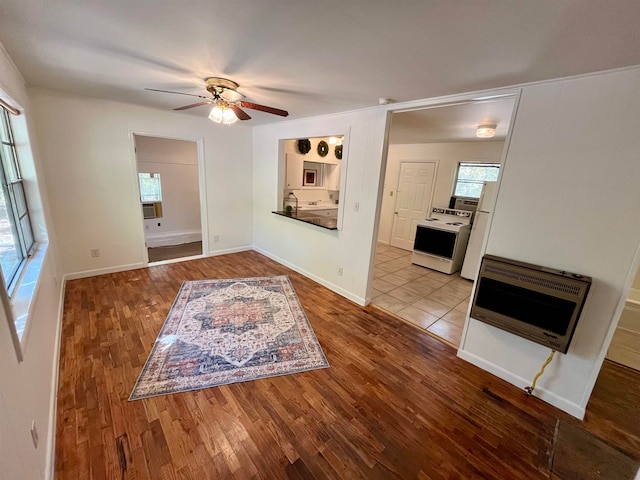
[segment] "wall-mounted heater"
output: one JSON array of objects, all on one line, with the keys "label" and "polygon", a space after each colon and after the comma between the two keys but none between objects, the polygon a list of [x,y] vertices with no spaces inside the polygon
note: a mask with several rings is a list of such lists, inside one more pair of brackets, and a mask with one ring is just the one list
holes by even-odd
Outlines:
[{"label": "wall-mounted heater", "polygon": [[485,254],[483,258],[474,295],[470,317],[548,347],[566,354],[592,281],[590,277]]}]

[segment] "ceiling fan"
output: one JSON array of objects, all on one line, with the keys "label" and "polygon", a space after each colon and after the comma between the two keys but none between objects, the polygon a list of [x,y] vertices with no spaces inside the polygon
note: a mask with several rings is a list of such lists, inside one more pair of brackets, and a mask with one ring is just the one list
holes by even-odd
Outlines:
[{"label": "ceiling fan", "polygon": [[244,98],[243,94],[237,91],[239,84],[231,80],[217,77],[210,77],[205,80],[205,88],[211,95],[211,97],[200,95],[147,88],[145,90],[167,93],[177,94],[197,97],[203,99],[202,101],[173,109],[179,111],[205,105],[214,105],[208,118],[217,123],[230,124],[238,120],[248,120],[252,118],[242,109],[244,108],[262,111],[268,113],[285,117],[289,115],[287,111],[242,100],[235,100],[233,99]]}]

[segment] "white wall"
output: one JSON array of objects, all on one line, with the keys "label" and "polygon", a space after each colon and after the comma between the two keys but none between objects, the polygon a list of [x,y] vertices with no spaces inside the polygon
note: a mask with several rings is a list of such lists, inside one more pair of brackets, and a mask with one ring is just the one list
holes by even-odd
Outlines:
[{"label": "white wall", "polygon": [[[202,176],[205,184],[204,193],[209,232],[203,232],[209,241],[209,253],[220,253],[250,247],[251,240],[251,129],[240,124],[229,127],[214,124],[205,117],[114,102],[73,96],[47,90],[33,89],[33,102],[40,147],[46,154],[45,172],[51,196],[55,201],[52,205],[52,216],[58,232],[62,265],[65,273],[80,276],[136,267],[145,265],[144,230],[137,185],[133,133],[189,140],[202,140],[204,160]],[[89,251],[95,247],[101,250],[100,258],[92,258]],[[214,235],[219,235],[219,243],[212,242]]]},{"label": "white wall", "polygon": [[[535,394],[578,417],[583,413],[606,350],[610,326],[618,317],[625,286],[631,283],[635,255],[640,242],[640,224],[637,220],[637,207],[640,203],[640,135],[640,68],[524,86],[510,147],[502,173],[502,183],[488,241],[488,252],[525,261],[580,272],[596,279],[568,355],[558,355],[538,384]],[[258,127],[254,128],[254,245],[260,250],[360,303],[365,299],[376,220],[375,207],[382,163],[387,110],[418,107],[440,101],[436,99]],[[334,134],[332,126],[348,126],[351,132],[346,181],[344,231],[330,232],[269,213],[276,208],[281,181],[278,168],[278,139]],[[528,385],[549,353],[547,349],[476,321],[469,321],[458,355],[521,387]],[[336,265],[344,265],[344,277],[337,276]],[[354,202],[360,202],[360,212],[354,212]]]},{"label": "white wall", "polygon": [[390,241],[396,200],[395,193],[397,186],[400,163],[404,161],[415,162],[436,162],[437,166],[432,207],[448,207],[453,188],[458,162],[469,161],[488,163],[500,163],[504,145],[504,141],[489,141],[487,142],[465,142],[418,144],[398,144],[390,145],[388,150],[378,237],[379,241],[387,243]]},{"label": "white wall", "polygon": [[135,140],[138,172],[156,173],[160,174],[162,194],[162,218],[144,219],[146,246],[174,245],[201,240],[201,225],[197,145],[195,142],[136,135]]},{"label": "white wall", "polygon": [[[361,304],[365,304],[374,234],[374,230],[382,156],[382,143],[386,122],[386,111],[377,108],[355,112],[296,121],[280,122],[254,128],[253,143],[253,219],[254,231],[253,244],[256,249],[329,287]],[[346,176],[345,188],[340,191],[340,201],[343,212],[343,230],[332,231],[273,214],[270,212],[281,208],[284,174],[284,145],[279,142],[283,139],[302,138],[337,135],[349,132],[345,138],[341,174]],[[337,275],[339,265],[343,267],[343,276]],[[356,202],[360,208],[355,211]]]},{"label": "white wall", "polygon": [[[536,391],[541,397],[577,416],[583,414],[602,362],[614,318],[618,315],[625,287],[631,280],[637,266],[634,262],[640,239],[640,224],[638,217],[640,194],[640,70],[634,69],[524,87],[505,165],[487,245],[488,253],[592,276],[594,281],[568,353],[556,357],[538,383]],[[548,349],[472,319],[464,332],[459,355],[522,387],[529,384],[549,353]]]},{"label": "white wall", "polygon": [[[55,236],[51,222],[48,222],[50,245],[40,275],[37,292],[33,300],[28,330],[23,343],[24,362],[18,364],[12,342],[8,322],[3,312],[0,308],[0,480],[42,479],[46,477],[49,463],[48,459],[55,429],[54,412],[55,390],[55,373],[57,369],[57,335],[61,294],[61,285],[56,270]],[[42,172],[32,122],[32,112],[24,81],[0,44],[0,94],[25,111],[20,120],[22,131],[16,140],[25,176],[29,177],[28,188],[34,188],[35,174]],[[41,228],[48,218],[46,184],[41,174],[38,179],[40,190],[29,194],[30,207],[34,210],[35,229],[42,240],[46,237]],[[40,442],[38,449],[34,449],[29,430],[34,419],[39,430]],[[32,152],[24,153],[29,136],[28,132],[32,132],[31,139]]]}]

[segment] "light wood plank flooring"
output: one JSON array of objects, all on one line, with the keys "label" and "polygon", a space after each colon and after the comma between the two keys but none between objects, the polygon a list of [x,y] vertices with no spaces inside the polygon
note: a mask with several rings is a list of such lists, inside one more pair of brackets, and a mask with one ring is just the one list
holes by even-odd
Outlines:
[{"label": "light wood plank flooring", "polygon": [[[65,297],[57,422],[56,479],[348,479],[352,478],[401,479],[524,479],[549,478],[557,421],[577,422],[556,409],[456,357],[455,350],[407,324],[373,308],[363,308],[253,251],[69,281]],[[288,274],[329,361],[330,368],[130,402],[128,397],[183,280],[274,275]],[[606,405],[619,395],[613,384],[601,389],[594,414],[589,413],[589,426],[613,446],[613,437],[622,438],[626,454],[640,458],[639,435],[625,420],[639,414],[632,398],[610,417]]]}]

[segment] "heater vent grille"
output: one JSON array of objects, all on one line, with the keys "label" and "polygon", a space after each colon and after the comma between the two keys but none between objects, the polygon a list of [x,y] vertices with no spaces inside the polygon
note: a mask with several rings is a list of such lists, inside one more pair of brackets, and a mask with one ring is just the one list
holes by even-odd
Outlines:
[{"label": "heater vent grille", "polygon": [[505,267],[493,264],[489,264],[485,268],[487,272],[498,274],[524,284],[534,285],[577,297],[581,296],[581,289],[579,285],[574,285],[561,280],[563,279],[554,280],[531,273],[527,273],[516,270],[509,266]]}]

